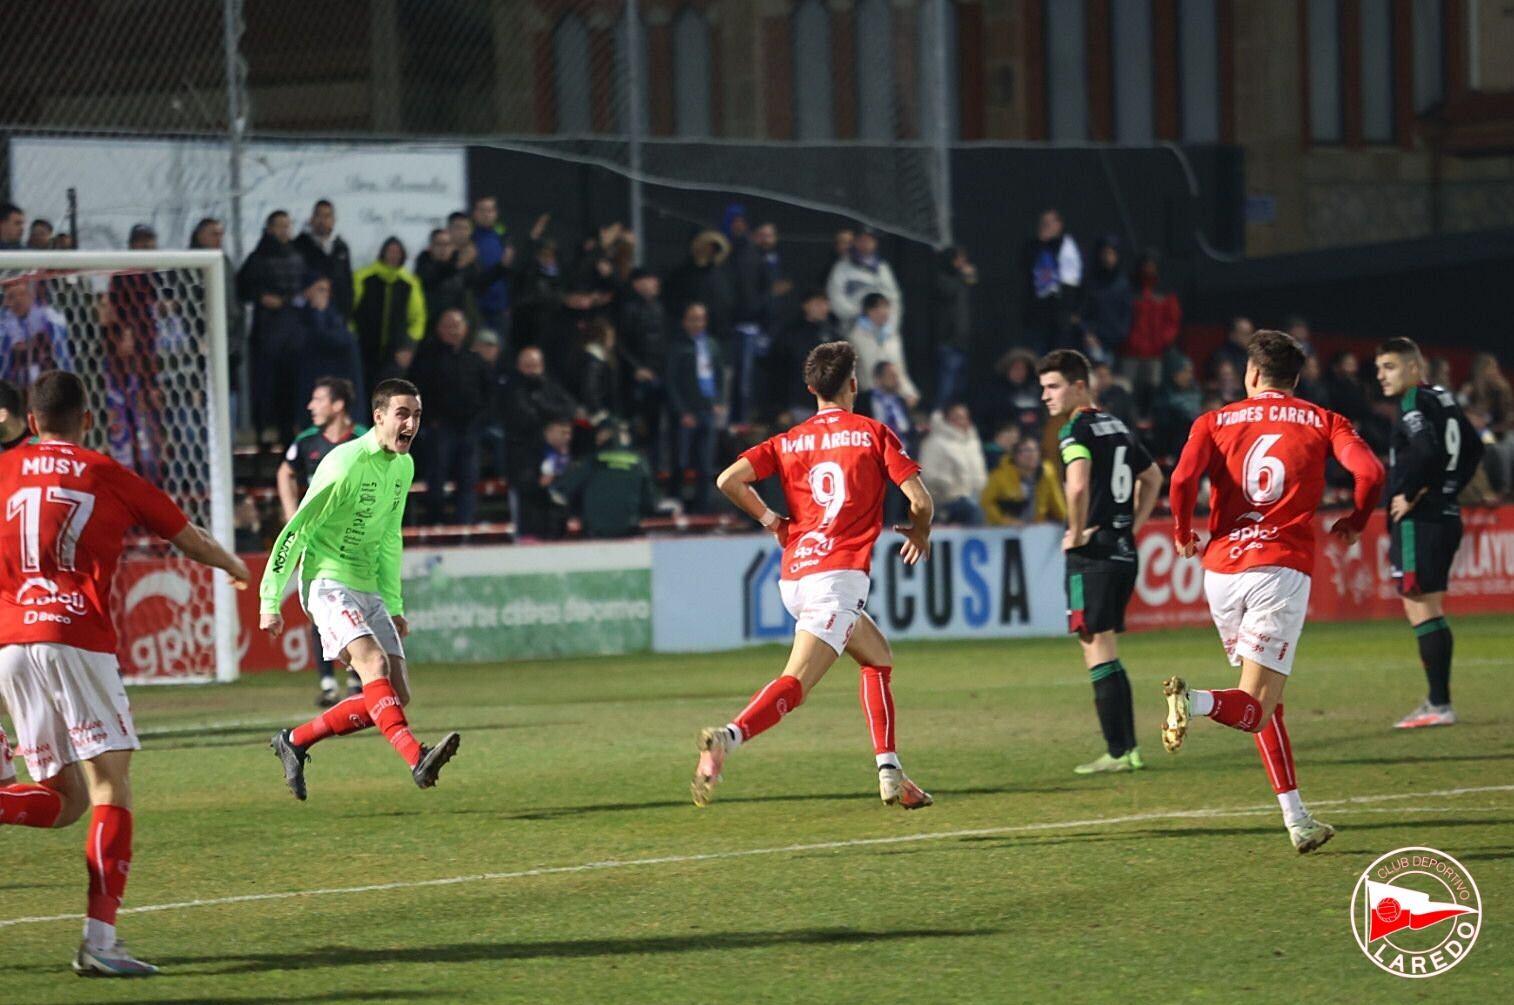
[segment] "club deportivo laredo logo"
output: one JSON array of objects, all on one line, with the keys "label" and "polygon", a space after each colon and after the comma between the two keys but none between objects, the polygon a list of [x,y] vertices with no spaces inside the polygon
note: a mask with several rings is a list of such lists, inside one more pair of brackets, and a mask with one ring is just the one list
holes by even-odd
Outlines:
[{"label": "club deportivo laredo logo", "polygon": [[1482,906],[1479,890],[1468,871],[1455,859],[1438,850],[1425,847],[1406,847],[1391,852],[1374,861],[1362,874],[1352,894],[1352,928],[1359,947],[1379,968],[1401,977],[1420,978],[1434,977],[1454,967],[1468,955],[1480,931]]}]

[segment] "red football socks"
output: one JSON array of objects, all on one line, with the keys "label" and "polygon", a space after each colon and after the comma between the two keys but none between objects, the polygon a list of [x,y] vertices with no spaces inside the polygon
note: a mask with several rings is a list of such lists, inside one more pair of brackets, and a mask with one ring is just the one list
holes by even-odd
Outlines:
[{"label": "red football socks", "polygon": [[876,755],[895,753],[895,710],[891,690],[891,667],[862,666],[860,670],[860,699],[868,724]]},{"label": "red football socks", "polygon": [[732,721],[741,731],[743,741],[748,740],[776,725],[786,714],[799,706],[804,698],[803,688],[797,677],[781,676],[768,684],[753,696],[748,706]]},{"label": "red football socks", "polygon": [[15,783],[0,789],[0,825],[17,825],[41,828],[51,828],[62,809],[62,800],[58,793],[47,787],[33,784]]},{"label": "red football socks", "polygon": [[362,690],[368,716],[405,761],[413,768],[419,762],[421,755],[420,745],[410,730],[402,707],[389,681],[384,678],[378,678],[364,685]]},{"label": "red football socks", "polygon": [[114,926],[126,885],[132,853],[132,815],[130,810],[112,805],[99,805],[93,809],[85,846],[85,857],[90,876],[90,883],[87,914],[89,919]]},{"label": "red football socks", "polygon": [[366,694],[348,697],[309,722],[296,727],[291,732],[291,742],[297,746],[304,748],[331,736],[345,735],[373,726],[374,722],[366,707]]},{"label": "red football socks", "polygon": [[1280,795],[1298,788],[1291,745],[1283,717],[1283,705],[1279,703],[1267,725],[1253,736],[1275,793]]},{"label": "red football socks", "polygon": [[1259,701],[1241,689],[1210,690],[1214,703],[1212,710],[1207,713],[1209,718],[1229,727],[1248,732],[1255,732],[1261,716],[1262,705]]}]

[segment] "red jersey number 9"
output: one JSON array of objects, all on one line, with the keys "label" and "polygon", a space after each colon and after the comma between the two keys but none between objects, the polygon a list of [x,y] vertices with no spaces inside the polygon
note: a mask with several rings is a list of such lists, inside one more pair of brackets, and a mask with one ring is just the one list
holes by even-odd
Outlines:
[{"label": "red jersey number 9", "polygon": [[813,499],[824,511],[820,526],[827,526],[832,523],[845,503],[846,491],[844,472],[839,464],[827,461],[815,465],[809,472],[809,484]]}]

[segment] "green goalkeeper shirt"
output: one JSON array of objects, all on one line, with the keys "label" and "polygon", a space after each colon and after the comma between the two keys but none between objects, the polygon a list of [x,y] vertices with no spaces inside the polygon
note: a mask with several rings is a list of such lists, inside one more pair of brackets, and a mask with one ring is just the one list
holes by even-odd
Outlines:
[{"label": "green goalkeeper shirt", "polygon": [[259,587],[262,613],[278,613],[284,589],[297,563],[300,567],[303,584],[317,578],[336,580],[354,591],[379,593],[391,615],[403,615],[401,582],[402,518],[415,471],[413,457],[382,449],[374,430],[333,448],[320,463],[295,515],[277,537]]}]

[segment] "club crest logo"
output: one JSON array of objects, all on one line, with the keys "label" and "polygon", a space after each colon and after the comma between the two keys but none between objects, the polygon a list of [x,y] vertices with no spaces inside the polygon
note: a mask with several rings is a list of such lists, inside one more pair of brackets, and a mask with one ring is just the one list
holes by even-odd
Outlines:
[{"label": "club crest logo", "polygon": [[1352,928],[1358,945],[1373,963],[1387,972],[1406,978],[1428,978],[1446,972],[1464,959],[1474,945],[1482,922],[1482,902],[1477,886],[1465,868],[1446,853],[1426,847],[1406,847],[1391,852],[1374,861],[1362,874],[1352,894]]}]

